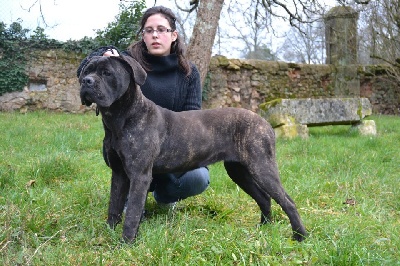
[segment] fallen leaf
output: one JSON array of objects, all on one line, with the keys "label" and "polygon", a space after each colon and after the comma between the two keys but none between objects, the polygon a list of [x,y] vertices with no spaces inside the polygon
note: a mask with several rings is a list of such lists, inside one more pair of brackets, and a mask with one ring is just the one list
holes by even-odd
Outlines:
[{"label": "fallen leaf", "polygon": [[354,199],[346,199],[345,203],[344,201],[343,204],[347,204],[353,206],[357,203],[356,202]]},{"label": "fallen leaf", "polygon": [[31,180],[26,183],[26,187],[34,187],[34,186],[36,182],[35,180]]}]

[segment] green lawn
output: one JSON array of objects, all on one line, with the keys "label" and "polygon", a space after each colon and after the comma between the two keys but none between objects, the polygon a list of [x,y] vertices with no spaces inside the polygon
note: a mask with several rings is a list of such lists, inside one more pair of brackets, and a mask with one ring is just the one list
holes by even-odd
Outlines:
[{"label": "green lawn", "polygon": [[146,207],[149,211],[149,216],[141,225],[137,241],[131,245],[121,243],[121,225],[114,232],[106,226],[110,179],[110,171],[103,162],[101,151],[103,132],[100,118],[92,114],[80,115],[40,112],[27,113],[0,113],[0,265],[366,265],[400,265],[400,116],[374,116],[378,131],[378,137],[368,137],[349,131],[349,126],[311,127],[309,140],[295,139],[277,141],[278,162],[284,187],[295,201],[309,234],[306,241],[299,243],[291,241],[292,232],[287,217],[277,204],[273,201],[273,223],[257,227],[261,215],[254,201],[230,181],[221,162],[211,166],[211,185],[203,194],[178,203],[176,212],[170,213],[160,210],[150,195]]}]

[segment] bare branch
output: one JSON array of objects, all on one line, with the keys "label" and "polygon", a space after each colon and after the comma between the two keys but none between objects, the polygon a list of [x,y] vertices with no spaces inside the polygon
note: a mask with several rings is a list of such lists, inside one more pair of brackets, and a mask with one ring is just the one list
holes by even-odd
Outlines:
[{"label": "bare branch", "polygon": [[197,9],[199,2],[199,0],[191,0],[190,2],[190,6],[192,6],[188,9],[186,8],[182,8],[177,2],[177,0],[175,0],[175,4],[178,9],[182,11],[190,13],[196,9]]},{"label": "bare branch", "polygon": [[41,0],[35,0],[28,8],[24,8],[21,4],[20,7],[24,10],[25,10],[29,12],[31,12],[31,10],[34,6],[38,5],[39,6],[40,16],[41,20],[45,26],[46,27],[50,27],[46,21],[45,16],[43,11],[42,6]]},{"label": "bare branch", "polygon": [[369,0],[356,0],[354,1],[358,4],[364,4],[365,5],[369,3],[371,1]]}]

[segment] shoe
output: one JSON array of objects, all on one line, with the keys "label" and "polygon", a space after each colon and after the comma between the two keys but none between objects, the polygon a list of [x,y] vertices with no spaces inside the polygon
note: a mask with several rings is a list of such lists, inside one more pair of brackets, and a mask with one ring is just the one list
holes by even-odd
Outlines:
[{"label": "shoe", "polygon": [[160,210],[167,211],[174,211],[176,207],[176,202],[168,203],[157,202],[157,205]]}]

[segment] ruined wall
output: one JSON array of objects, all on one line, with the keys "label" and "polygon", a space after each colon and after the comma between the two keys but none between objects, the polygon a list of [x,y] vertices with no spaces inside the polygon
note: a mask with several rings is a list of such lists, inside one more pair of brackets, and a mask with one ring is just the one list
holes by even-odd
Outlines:
[{"label": "ruined wall", "polygon": [[398,81],[395,76],[388,75],[382,66],[358,66],[358,73],[360,77],[360,96],[364,97],[369,99],[372,105],[372,109],[373,113],[378,114],[393,114],[400,115],[400,87]]},{"label": "ruined wall", "polygon": [[[203,104],[203,108],[208,108],[228,106],[241,107],[258,112],[258,105],[263,102],[278,98],[314,98],[335,97],[334,81],[337,73],[335,65],[316,65],[298,64],[270,61],[228,59],[224,57],[218,56],[212,58],[208,77],[204,86],[206,99]],[[38,51],[36,55],[32,56],[27,68],[29,75],[30,82],[23,91],[4,94],[0,98],[0,111],[7,111],[16,110],[22,112],[40,109],[77,113],[93,109],[82,106],[79,97],[79,87],[76,70],[83,56],[58,50],[50,50],[48,51]],[[373,106],[374,113],[399,114],[400,98],[399,87],[387,81],[384,73],[373,76],[368,75],[364,68],[358,68],[361,87],[360,96],[369,98]]]},{"label": "ruined wall", "polygon": [[83,57],[74,53],[70,53],[60,50],[49,50],[45,51],[33,51],[26,66],[26,70],[29,76],[29,83],[22,91],[3,94],[0,98],[0,111],[5,111],[18,110],[21,112],[25,112],[29,110],[46,109],[54,111],[75,112],[80,112],[85,109],[81,105],[79,94],[79,84],[76,75],[77,66],[78,66]]},{"label": "ruined wall", "polygon": [[260,103],[278,98],[302,98],[333,97],[334,93],[333,80],[335,76],[335,70],[332,65],[318,65],[296,64],[277,61],[243,60],[233,59],[229,60],[221,56],[213,57],[211,61],[209,75],[204,87],[207,98],[203,105],[208,108],[227,106],[241,107],[255,111],[258,111],[258,106]]},{"label": "ruined wall", "polygon": [[205,108],[228,106],[241,107],[258,112],[258,105],[263,102],[278,98],[318,98],[343,97],[343,89],[338,96],[338,91],[334,83],[343,78],[347,84],[360,84],[359,95],[348,95],[365,97],[370,99],[374,114],[400,114],[400,86],[383,71],[374,71],[375,68],[382,70],[382,67],[371,66],[367,67],[357,66],[345,66],[349,69],[345,73],[333,65],[319,65],[297,64],[275,61],[270,61],[227,59],[223,57],[213,57],[210,66],[209,78],[205,83],[205,92],[208,98],[204,103]]}]

